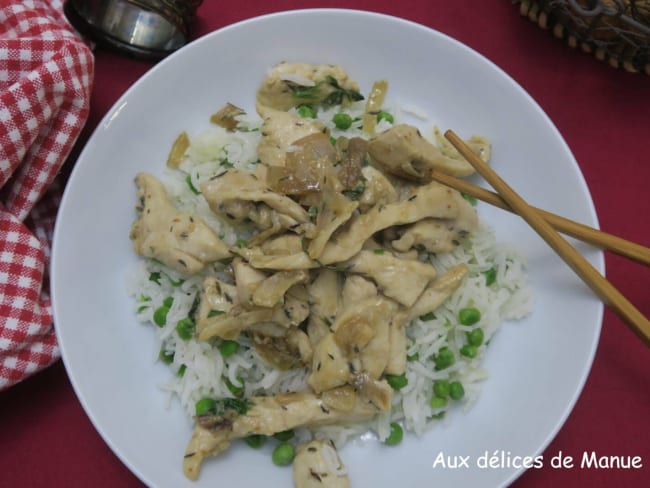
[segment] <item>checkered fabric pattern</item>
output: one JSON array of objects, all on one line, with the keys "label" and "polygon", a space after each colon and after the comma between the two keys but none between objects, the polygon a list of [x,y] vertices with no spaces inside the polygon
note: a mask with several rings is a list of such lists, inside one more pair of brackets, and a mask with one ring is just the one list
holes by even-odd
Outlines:
[{"label": "checkered fabric pattern", "polygon": [[74,31],[63,15],[62,0],[1,0],[0,5],[0,390],[5,389],[51,364],[60,356],[53,329],[47,278],[50,245],[61,189],[55,178],[83,127],[88,115],[94,68],[94,60],[90,48]]}]

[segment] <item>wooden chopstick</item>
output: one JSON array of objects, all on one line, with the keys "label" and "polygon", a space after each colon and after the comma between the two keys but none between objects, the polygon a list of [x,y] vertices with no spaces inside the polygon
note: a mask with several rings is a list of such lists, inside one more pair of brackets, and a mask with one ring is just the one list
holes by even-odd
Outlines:
[{"label": "wooden chopstick", "polygon": [[650,322],[641,313],[574,248],[561,236],[553,228],[542,216],[531,207],[491,168],[483,161],[452,130],[447,130],[444,135],[452,144],[488,183],[494,188],[509,207],[526,221],[593,291],[604,302],[608,306],[650,347]]},{"label": "wooden chopstick", "polygon": [[[536,207],[530,207],[539,214],[553,227],[558,231],[580,240],[594,245],[600,248],[633,260],[650,267],[650,248],[624,239]],[[515,213],[505,200],[496,193],[472,184],[468,182],[448,175],[432,169],[429,174],[431,178],[445,185],[497,207]]]}]

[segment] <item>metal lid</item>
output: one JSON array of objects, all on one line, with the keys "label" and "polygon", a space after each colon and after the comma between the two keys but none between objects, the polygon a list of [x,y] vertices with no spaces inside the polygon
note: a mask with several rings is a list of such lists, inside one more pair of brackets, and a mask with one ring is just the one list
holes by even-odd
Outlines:
[{"label": "metal lid", "polygon": [[133,57],[144,59],[160,59],[186,44],[189,39],[190,24],[198,7],[203,0],[66,0],[64,7],[64,11],[71,24],[83,34],[100,44],[127,54]]}]

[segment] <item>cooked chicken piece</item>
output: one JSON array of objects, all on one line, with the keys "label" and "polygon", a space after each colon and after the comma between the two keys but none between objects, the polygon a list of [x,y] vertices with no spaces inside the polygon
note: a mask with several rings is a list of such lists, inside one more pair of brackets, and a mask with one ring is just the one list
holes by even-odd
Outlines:
[{"label": "cooked chicken piece", "polygon": [[[485,162],[489,162],[491,158],[491,145],[488,139],[482,136],[474,135],[464,142]],[[444,155],[454,159],[463,160],[465,159],[448,140],[444,136],[438,128],[439,127],[434,127],[434,135],[438,146],[443,154]]]},{"label": "cooked chicken piece", "polygon": [[404,316],[398,313],[391,317],[388,328],[389,347],[388,360],[384,372],[386,374],[395,375],[399,376],[405,372],[407,359],[407,345],[406,328],[407,324]]},{"label": "cooked chicken piece", "polygon": [[377,232],[393,225],[400,225],[412,223],[428,217],[434,217],[452,219],[458,216],[458,199],[453,195],[457,192],[436,183],[430,183],[413,189],[410,196],[402,201],[372,207],[369,211],[352,218],[346,227],[327,244],[319,260],[322,264],[329,264],[346,260],[350,258],[360,251],[365,241]]},{"label": "cooked chicken piece", "polygon": [[356,137],[349,139],[340,136],[336,141],[336,148],[341,154],[341,162],[337,167],[338,171],[337,176],[344,189],[349,190],[354,189],[361,180],[362,174],[362,169],[366,161],[367,147],[367,142],[364,138]]},{"label": "cooked chicken piece", "polygon": [[322,190],[324,181],[333,181],[337,179],[334,167],[338,160],[337,152],[332,144],[328,135],[322,132],[317,132],[296,140],[287,147],[285,161],[283,166],[269,166],[267,170],[267,182],[272,189],[286,195],[304,195]]},{"label": "cooked chicken piece", "polygon": [[[382,374],[387,362],[389,349],[388,338],[388,325],[392,316],[397,310],[397,303],[380,295],[375,295],[352,304],[340,312],[331,327],[334,332],[334,337],[336,344],[343,353],[350,350],[350,345],[344,343],[343,338],[354,339],[358,338],[359,343],[352,345],[352,349],[359,361],[359,368],[352,364],[354,372],[367,372],[373,379],[378,379]],[[315,375],[314,384],[309,383],[317,392],[328,388],[319,389],[321,382],[327,381],[327,373],[316,372],[313,366],[311,378]],[[369,334],[364,325],[369,326],[374,333],[363,347],[360,342],[367,340]],[[339,334],[339,329],[343,329],[351,327],[350,334],[346,331]],[[315,350],[319,348],[320,344],[316,344]]]},{"label": "cooked chicken piece", "polygon": [[239,122],[237,117],[245,114],[244,110],[230,103],[228,103],[210,117],[210,122],[220,126],[229,131],[234,131],[237,127]]},{"label": "cooked chicken piece", "polygon": [[[242,170],[232,169],[202,184],[201,190],[207,202],[212,210],[217,213],[223,213],[225,204],[232,202],[262,202],[279,213],[287,216],[299,223],[309,222],[309,215],[301,206],[288,197],[274,192],[254,173]],[[250,218],[255,217],[251,214]]]},{"label": "cooked chicken piece", "polygon": [[432,281],[412,307],[406,310],[407,311],[405,324],[416,318],[434,310],[444,303],[451,295],[462,283],[469,270],[466,264],[459,264],[438,277],[436,280]]},{"label": "cooked chicken piece", "polygon": [[386,374],[400,375],[404,373],[406,366],[406,336],[405,327],[414,319],[427,313],[434,311],[448,299],[458,288],[469,270],[465,264],[461,264],[452,268],[429,283],[427,287],[412,307],[400,310],[392,317],[389,329],[389,339],[390,346],[389,359],[385,369]]},{"label": "cooked chicken piece", "polygon": [[359,204],[362,211],[365,211],[374,205],[392,203],[399,200],[399,196],[393,185],[390,181],[382,172],[371,166],[366,166],[362,168],[362,174],[365,181],[365,188],[359,200]]},{"label": "cooked chicken piece", "polygon": [[151,174],[139,173],[136,177],[139,217],[132,225],[130,235],[136,254],[158,260],[166,265],[184,275],[193,275],[203,270],[208,264],[231,257],[227,246],[218,237],[202,220],[189,214],[178,211],[169,200],[163,184]]},{"label": "cooked chicken piece", "polygon": [[[219,311],[224,313],[205,313],[201,307],[197,323],[198,340],[208,340],[214,337],[220,337],[226,339],[235,339],[242,332],[247,330],[271,337],[280,337],[286,335],[287,329],[291,327],[296,327],[306,320],[309,315],[309,306],[304,286],[296,285],[285,292],[283,303],[272,308],[255,306],[246,301],[246,305],[239,303],[239,293],[232,293],[232,288],[228,288],[228,299],[233,299],[229,306]],[[211,301],[218,301],[219,297],[211,296]],[[202,304],[207,294],[204,289]]]},{"label": "cooked chicken piece", "polygon": [[287,153],[292,147],[293,143],[307,136],[320,133],[327,134],[327,128],[320,122],[315,119],[305,119],[295,114],[258,105],[258,111],[264,120],[261,130],[262,137],[257,148],[258,157],[263,164],[270,166],[284,166]]},{"label": "cooked chicken piece", "polygon": [[269,336],[265,336],[261,334],[253,334],[255,349],[261,356],[274,367],[280,370],[286,370],[301,367],[306,367],[312,360],[313,350],[307,336],[304,331],[296,327],[291,327],[284,336],[279,337]]},{"label": "cooked chicken piece", "polygon": [[369,298],[375,297],[377,294],[377,287],[373,282],[359,275],[347,275],[343,286],[342,295],[342,309],[346,309]]},{"label": "cooked chicken piece", "polygon": [[312,345],[316,345],[324,335],[328,334],[330,325],[334,322],[340,306],[341,296],[341,282],[339,274],[335,270],[321,269],[316,277],[308,289],[309,293],[310,313],[307,328],[307,332]]},{"label": "cooked chicken piece", "polygon": [[316,236],[310,243],[307,250],[309,256],[313,259],[318,259],[322,253],[324,248],[334,232],[342,225],[349,220],[358,206],[358,202],[352,201],[340,193],[326,188],[321,194],[322,198],[316,221]]},{"label": "cooked chicken piece", "polygon": [[206,277],[202,285],[202,292],[200,298],[199,307],[197,312],[196,329],[197,333],[201,332],[204,326],[204,321],[210,317],[223,314],[229,311],[237,299],[237,290],[235,286],[224,282],[213,277]]},{"label": "cooked chicken piece", "polygon": [[304,103],[315,104],[327,102],[337,90],[328,79],[332,78],[340,88],[349,91],[359,92],[359,86],[355,81],[351,80],[340,66],[329,64],[314,64],[283,62],[274,66],[257,91],[257,104],[285,111]]},{"label": "cooked chicken piece", "polygon": [[444,155],[440,149],[422,136],[417,128],[406,124],[400,124],[380,134],[368,142],[368,152],[374,162],[390,173],[407,178],[419,181],[429,181],[428,170],[435,169],[447,174],[458,177],[463,177],[473,174],[475,171],[471,164],[461,158],[454,158]]},{"label": "cooked chicken piece", "polygon": [[353,386],[349,385],[345,385],[328,390],[322,393],[321,397],[325,406],[329,408],[332,408],[343,411],[352,411],[356,405],[357,399],[357,394]]},{"label": "cooked chicken piece", "polygon": [[261,281],[255,289],[252,296],[252,303],[258,306],[265,307],[273,307],[284,303],[284,295],[291,287],[297,284],[306,282],[308,278],[308,273],[304,270],[296,270],[294,271],[279,271]]},{"label": "cooked chicken piece", "polygon": [[307,253],[303,251],[289,255],[265,255],[257,250],[253,250],[253,252],[243,254],[252,266],[259,269],[276,270],[305,270],[319,267],[318,262],[311,259]]},{"label": "cooked chicken piece", "polygon": [[352,385],[359,394],[360,397],[373,403],[379,409],[385,412],[390,410],[393,396],[393,389],[385,379],[381,380],[373,378],[369,374],[365,373],[358,373],[353,376]]},{"label": "cooked chicken piece", "polygon": [[202,462],[207,456],[216,455],[228,448],[232,440],[254,434],[269,435],[300,427],[315,427],[324,425],[353,423],[370,419],[378,413],[377,408],[369,402],[359,399],[352,411],[342,411],[326,407],[320,396],[312,393],[290,393],[273,396],[250,398],[251,405],[246,413],[242,414],[231,412],[221,415],[203,415],[197,417],[197,423],[186,449],[183,464],[184,474],[190,479],[197,480]]},{"label": "cooked chicken piece", "polygon": [[255,291],[266,278],[267,280],[267,274],[253,267],[239,257],[232,260],[232,270],[234,275],[237,292],[237,302],[245,307],[253,304],[253,298]]},{"label": "cooked chicken piece", "polygon": [[350,482],[347,474],[347,470],[343,464],[332,441],[328,440],[316,440],[306,443],[300,444],[297,448],[293,464],[293,480],[296,488],[350,488]]},{"label": "cooked chicken piece", "polygon": [[206,341],[214,337],[219,337],[223,339],[232,340],[236,339],[241,332],[252,327],[257,324],[271,322],[273,317],[274,310],[269,308],[262,308],[248,309],[238,304],[229,309],[228,313],[206,318],[200,321],[198,337],[199,340]]},{"label": "cooked chicken piece", "polygon": [[349,382],[352,377],[347,356],[337,343],[334,334],[328,330],[325,334],[314,347],[311,373],[307,380],[312,389],[318,393],[337,387],[344,385]]},{"label": "cooked chicken piece", "polygon": [[382,249],[378,249],[381,253],[373,251],[362,250],[351,259],[342,264],[348,273],[359,273],[373,279],[383,294],[395,300],[405,306],[410,307],[418,298],[426,286],[436,275],[436,269],[430,264],[415,260],[407,260],[398,258],[386,252]]}]

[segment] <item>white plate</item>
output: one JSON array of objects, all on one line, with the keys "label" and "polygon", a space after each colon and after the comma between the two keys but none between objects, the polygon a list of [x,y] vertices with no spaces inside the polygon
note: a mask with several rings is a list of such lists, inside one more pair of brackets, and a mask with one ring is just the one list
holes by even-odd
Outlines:
[{"label": "white plate", "polygon": [[[282,60],[339,63],[367,92],[374,80],[388,78],[391,99],[422,109],[431,117],[426,126],[436,123],[464,135],[484,134],[494,143],[493,167],[531,203],[596,227],[597,220],[588,189],[570,150],[543,111],[512,79],[480,55],[456,41],[423,26],[387,16],[347,10],[303,10],[271,15],[245,21],[205,36],[161,62],[128,90],[101,122],[79,158],[63,197],[55,234],[52,263],[52,286],[56,328],[65,364],[76,393],[98,431],[124,463],[146,484],[161,487],[200,486],[291,486],[291,470],[274,467],[269,452],[237,447],[206,463],[198,483],[185,481],[180,466],[191,425],[177,404],[166,410],[164,394],[156,388],[167,376],[166,366],[151,361],[155,354],[152,330],[136,322],[125,288],[125,276],[136,260],[128,235],[135,204],[134,174],[143,170],[161,174],[171,142],[182,129],[191,133],[205,127],[208,115],[228,101],[253,111],[255,90],[269,67]],[[530,278],[536,295],[534,313],[524,321],[506,324],[491,345],[486,364],[491,373],[477,405],[467,413],[455,415],[452,422],[418,439],[411,435],[397,448],[374,444],[345,446],[342,453],[354,486],[498,486],[512,481],[523,470],[505,466],[483,469],[476,466],[481,454],[498,451],[510,456],[538,456],[558,431],[574,405],[590,369],[598,339],[603,309],[600,303],[536,235],[517,218],[482,204],[480,214],[496,228],[498,239],[515,243],[528,258]],[[440,453],[445,456],[469,456],[469,469],[445,469],[431,466]],[[583,251],[600,271],[604,270],[602,253],[582,246]]]}]

